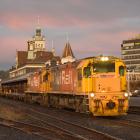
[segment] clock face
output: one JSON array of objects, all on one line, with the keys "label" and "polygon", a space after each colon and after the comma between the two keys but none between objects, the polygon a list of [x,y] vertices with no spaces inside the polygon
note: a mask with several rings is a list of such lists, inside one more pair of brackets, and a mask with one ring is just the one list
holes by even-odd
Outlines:
[{"label": "clock face", "polygon": [[38,48],[40,48],[40,44],[38,44]]},{"label": "clock face", "polygon": [[36,48],[40,48],[40,44],[36,44]]}]

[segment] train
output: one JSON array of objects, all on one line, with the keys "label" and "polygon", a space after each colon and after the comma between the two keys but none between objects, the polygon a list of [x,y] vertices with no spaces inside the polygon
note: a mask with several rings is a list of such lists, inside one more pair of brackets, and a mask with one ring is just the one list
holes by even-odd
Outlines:
[{"label": "train", "polygon": [[59,64],[47,65],[42,69],[29,75],[27,79],[27,84],[24,90],[24,101],[31,102],[36,102],[40,104],[45,105],[49,107],[62,108],[66,108],[71,109],[77,112],[94,114],[92,115],[97,116],[115,116],[126,115],[128,110],[129,104],[129,95],[127,91],[126,72],[126,67],[123,61],[117,57],[109,56],[98,56],[86,58],[72,62],[68,62],[63,64]]}]

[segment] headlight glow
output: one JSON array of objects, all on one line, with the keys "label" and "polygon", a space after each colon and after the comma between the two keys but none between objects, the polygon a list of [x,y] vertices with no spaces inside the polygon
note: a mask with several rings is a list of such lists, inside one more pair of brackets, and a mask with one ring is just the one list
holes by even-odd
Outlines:
[{"label": "headlight glow", "polygon": [[108,61],[110,59],[107,57],[101,57],[101,61]]},{"label": "headlight glow", "polygon": [[93,98],[95,95],[96,94],[92,93],[89,95]]},{"label": "headlight glow", "polygon": [[128,97],[129,94],[128,93],[124,93],[124,96],[127,97]]},{"label": "headlight glow", "polygon": [[107,57],[104,58],[106,62],[107,61],[110,59]]}]

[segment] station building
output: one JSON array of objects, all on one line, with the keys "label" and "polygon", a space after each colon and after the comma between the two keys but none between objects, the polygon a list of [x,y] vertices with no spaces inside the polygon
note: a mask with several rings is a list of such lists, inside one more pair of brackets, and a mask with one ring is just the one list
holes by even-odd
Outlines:
[{"label": "station building", "polygon": [[34,72],[38,72],[39,71],[43,68],[46,67],[46,63],[49,61],[51,65],[51,63],[52,61],[58,64],[61,63],[61,60],[59,56],[55,56],[54,49],[51,51],[47,51],[46,48],[46,44],[45,37],[42,35],[41,28],[37,28],[34,35],[31,40],[27,41],[27,51],[16,51],[16,62],[14,66],[10,69],[9,75],[9,79],[2,81],[1,83],[3,86],[3,92],[8,93],[23,93],[23,91],[27,88],[27,84],[28,76]]},{"label": "station building", "polygon": [[39,72],[42,68],[47,68],[45,67],[50,66],[62,64],[69,62],[72,62],[76,60],[72,51],[70,43],[67,41],[65,46],[64,49],[62,57],[58,56],[55,55],[55,51],[53,47],[52,50],[53,51],[47,51],[45,37],[43,36],[40,28],[37,28],[34,35],[31,40],[27,41],[27,51],[16,51],[16,62],[15,66],[12,66],[9,73],[9,79],[5,80],[1,82],[3,89],[1,90],[5,93],[24,93],[26,90],[28,86],[28,78],[30,75],[31,74],[35,72]]},{"label": "station building", "polygon": [[15,67],[14,65],[10,71],[9,76],[11,78],[13,78],[18,77],[26,74],[29,73],[37,71],[42,68],[45,67],[45,63],[50,60],[55,59],[57,62],[58,64],[60,61],[60,57],[54,55],[54,51],[46,51],[46,46],[45,37],[42,35],[41,30],[40,28],[37,28],[35,34],[31,40],[27,41],[27,51],[17,51],[16,54],[16,62]]}]

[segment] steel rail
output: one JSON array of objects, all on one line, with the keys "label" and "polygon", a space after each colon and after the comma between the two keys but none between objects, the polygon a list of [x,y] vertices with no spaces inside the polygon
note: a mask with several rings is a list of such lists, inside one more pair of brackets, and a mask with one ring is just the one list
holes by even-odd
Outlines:
[{"label": "steel rail", "polygon": [[[94,129],[89,128],[84,126],[82,126],[78,124],[74,123],[64,120],[61,119],[47,114],[45,113],[40,112],[36,110],[30,108],[29,110],[33,112],[34,114],[38,114],[43,116],[46,117],[47,117],[56,121],[58,121],[66,125],[68,125],[72,127],[75,127],[75,129],[80,129],[78,130],[84,131],[90,133],[90,135],[94,138],[96,136],[100,138],[101,139],[106,140],[104,139],[109,140],[117,140],[120,138],[114,137],[106,133],[101,132]],[[41,119],[41,118],[36,117],[32,115],[30,115],[30,117],[34,117],[33,118],[38,120],[38,119],[43,122],[45,123],[49,123],[47,122],[46,121]],[[86,138],[83,134],[82,137]],[[81,136],[80,133],[79,135]]]},{"label": "steel rail", "polygon": [[109,119],[106,118],[103,120],[107,120],[111,122],[115,123],[119,124],[118,123],[124,126],[124,125],[127,126],[136,128],[140,128],[140,121],[139,121],[128,119],[114,120]]},{"label": "steel rail", "polygon": [[140,106],[133,106],[129,107],[128,113],[133,114],[140,115]]}]

